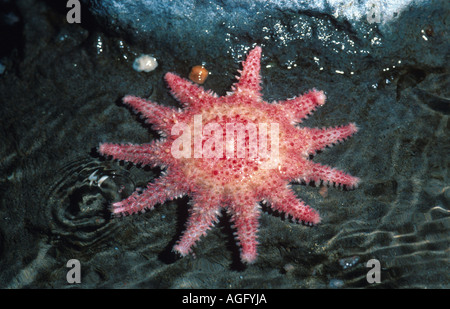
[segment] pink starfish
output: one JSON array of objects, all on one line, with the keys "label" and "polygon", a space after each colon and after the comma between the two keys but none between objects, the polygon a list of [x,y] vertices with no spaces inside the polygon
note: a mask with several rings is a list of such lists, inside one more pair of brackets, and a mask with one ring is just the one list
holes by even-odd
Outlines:
[{"label": "pink starfish", "polygon": [[117,159],[144,165],[159,166],[166,168],[162,176],[149,183],[144,192],[137,191],[126,199],[112,205],[112,212],[117,215],[122,214],[126,215],[153,209],[155,205],[185,195],[191,196],[190,216],[184,234],[174,247],[175,251],[184,256],[191,252],[193,246],[217,221],[223,207],[230,213],[241,249],[241,261],[248,263],[254,262],[257,256],[257,236],[260,212],[259,201],[268,202],[271,207],[311,226],[320,222],[320,215],[296,196],[289,184],[293,181],[298,181],[331,184],[352,189],[357,186],[359,179],[336,169],[310,161],[309,156],[330,145],[344,140],[357,131],[356,125],[352,123],[340,127],[319,129],[295,126],[304,118],[326,102],[324,92],[314,90],[293,99],[270,104],[262,100],[260,81],[260,69],[261,47],[255,47],[249,54],[230,93],[221,97],[170,72],[164,76],[175,97],[185,106],[182,110],[162,106],[136,96],[126,96],[123,101],[141,114],[162,133],[163,138],[145,145],[122,145],[105,143],[100,145],[99,152]]}]

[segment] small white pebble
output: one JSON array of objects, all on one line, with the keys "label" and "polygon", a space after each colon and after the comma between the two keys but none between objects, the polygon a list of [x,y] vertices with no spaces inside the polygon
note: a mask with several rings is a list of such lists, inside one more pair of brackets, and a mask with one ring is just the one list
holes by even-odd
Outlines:
[{"label": "small white pebble", "polygon": [[102,183],[110,176],[103,176],[99,179],[98,183],[98,187],[101,187]]},{"label": "small white pebble", "polygon": [[133,69],[139,72],[150,72],[156,69],[158,65],[157,59],[153,57],[148,55],[143,54],[134,61],[133,65]]}]

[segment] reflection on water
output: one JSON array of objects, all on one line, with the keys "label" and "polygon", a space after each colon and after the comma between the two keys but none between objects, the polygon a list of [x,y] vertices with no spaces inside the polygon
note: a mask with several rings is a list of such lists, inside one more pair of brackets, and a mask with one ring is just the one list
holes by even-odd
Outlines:
[{"label": "reflection on water", "polygon": [[113,201],[120,200],[133,192],[135,187],[129,173],[112,162],[101,162],[94,160],[85,159],[71,162],[56,173],[59,178],[50,190],[48,198],[46,202],[52,218],[52,232],[56,241],[67,242],[72,246],[83,247],[88,247],[102,242],[103,239],[109,237],[118,226],[110,223],[111,214],[107,206]]}]

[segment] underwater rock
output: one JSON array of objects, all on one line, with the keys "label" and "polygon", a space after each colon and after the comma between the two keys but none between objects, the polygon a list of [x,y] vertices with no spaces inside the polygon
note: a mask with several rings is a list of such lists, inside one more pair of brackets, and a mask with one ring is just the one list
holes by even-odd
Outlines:
[{"label": "underwater rock", "polygon": [[[203,1],[199,2],[178,0],[164,2],[152,0],[128,0],[124,1],[110,0],[84,0],[88,5],[91,12],[105,26],[110,30],[124,34],[134,43],[139,43],[147,47],[150,43],[153,48],[170,50],[177,55],[191,54],[190,58],[196,56],[199,45],[206,48],[213,58],[225,48],[230,49],[240,44],[243,39],[255,42],[272,41],[274,36],[286,42],[307,37],[309,26],[303,27],[291,21],[289,17],[301,14],[311,18],[334,19],[353,26],[361,22],[371,25],[378,24],[381,30],[384,24],[396,19],[402,11],[411,6],[423,5],[428,0],[400,0],[396,1],[382,0],[365,0],[350,4],[345,0],[307,1],[265,1],[261,0],[253,1]],[[313,26],[313,31],[321,31]],[[331,32],[339,29],[332,27]]]}]

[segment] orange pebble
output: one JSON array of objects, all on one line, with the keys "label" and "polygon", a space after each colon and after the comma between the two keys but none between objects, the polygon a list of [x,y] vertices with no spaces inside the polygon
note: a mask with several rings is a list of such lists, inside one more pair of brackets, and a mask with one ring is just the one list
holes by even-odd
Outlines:
[{"label": "orange pebble", "polygon": [[203,84],[207,78],[209,73],[207,69],[202,65],[198,65],[193,67],[192,67],[191,71],[189,75],[189,79],[199,84]]}]

